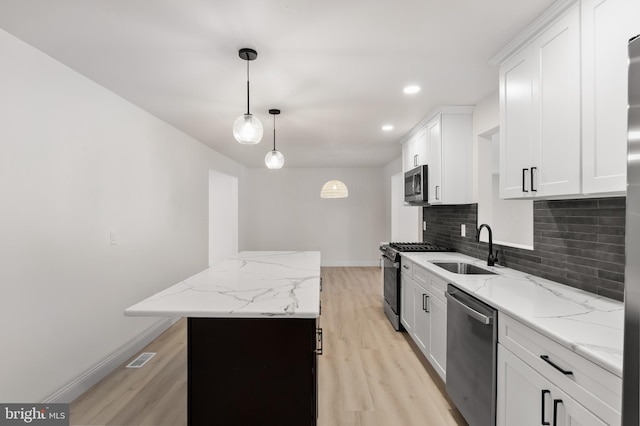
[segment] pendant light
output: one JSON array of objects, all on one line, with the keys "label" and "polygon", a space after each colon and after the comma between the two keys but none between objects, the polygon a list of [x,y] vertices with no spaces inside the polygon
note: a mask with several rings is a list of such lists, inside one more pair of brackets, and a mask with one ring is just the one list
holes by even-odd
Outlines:
[{"label": "pendant light", "polygon": [[276,150],[275,142],[276,140],[276,136],[275,119],[276,115],[280,114],[280,109],[270,109],[269,113],[273,115],[273,150],[267,153],[265,157],[265,163],[268,169],[279,169],[283,167],[284,163],[284,158],[283,154]]},{"label": "pendant light", "polygon": [[249,62],[257,58],[257,53],[254,49],[246,48],[239,49],[239,57],[242,59],[247,61],[247,113],[236,119],[233,125],[233,133],[236,140],[242,144],[255,144],[259,143],[263,135],[263,128],[262,124],[257,117],[253,116],[250,112],[249,106],[250,102],[249,77]]},{"label": "pendant light", "polygon": [[336,180],[330,180],[324,184],[321,190],[320,194],[321,198],[344,198],[348,197],[348,189],[346,185],[342,181]]}]

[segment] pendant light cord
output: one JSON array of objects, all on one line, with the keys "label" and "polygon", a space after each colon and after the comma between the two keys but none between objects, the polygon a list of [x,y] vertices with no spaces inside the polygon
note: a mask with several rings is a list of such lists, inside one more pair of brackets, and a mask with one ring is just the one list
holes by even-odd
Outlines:
[{"label": "pendant light cord", "polygon": [[275,119],[275,113],[273,116],[274,123],[273,132],[273,140],[274,138],[273,147],[273,151],[277,150],[276,149],[275,145],[276,137]]},{"label": "pendant light cord", "polygon": [[247,115],[250,115],[250,96],[249,91],[250,93],[249,74],[249,60],[245,61],[247,62]]}]

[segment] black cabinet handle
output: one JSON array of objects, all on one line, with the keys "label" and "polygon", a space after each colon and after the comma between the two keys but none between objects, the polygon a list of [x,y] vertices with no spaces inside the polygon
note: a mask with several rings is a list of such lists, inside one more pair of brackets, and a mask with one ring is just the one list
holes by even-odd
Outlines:
[{"label": "black cabinet handle", "polygon": [[529,192],[526,188],[526,175],[529,169],[525,168],[523,168],[522,171],[522,192]]},{"label": "black cabinet handle", "polygon": [[556,369],[561,372],[565,375],[573,375],[573,371],[566,370],[556,364],[552,361],[550,360],[548,355],[540,355],[540,358]]},{"label": "black cabinet handle", "polygon": [[438,200],[439,200],[439,193],[438,195],[439,186],[435,186],[435,199]]},{"label": "black cabinet handle", "polygon": [[557,409],[559,404],[563,403],[564,402],[560,399],[554,399],[554,405],[553,422],[553,426],[557,426],[557,419],[558,409]]},{"label": "black cabinet handle", "polygon": [[534,184],[535,179],[534,176],[534,171],[537,171],[537,167],[531,167],[530,172],[530,188],[532,192],[537,192],[537,189],[535,189]]},{"label": "black cabinet handle", "polygon": [[545,396],[546,394],[550,394],[550,390],[542,390],[541,397],[542,398],[541,405],[542,409],[541,416],[541,425],[546,426],[550,425],[550,423],[546,421],[545,420]]},{"label": "black cabinet handle", "polygon": [[317,344],[316,351],[315,351],[317,355],[322,355],[323,353],[323,330],[322,328],[318,328],[316,329],[317,339]]}]

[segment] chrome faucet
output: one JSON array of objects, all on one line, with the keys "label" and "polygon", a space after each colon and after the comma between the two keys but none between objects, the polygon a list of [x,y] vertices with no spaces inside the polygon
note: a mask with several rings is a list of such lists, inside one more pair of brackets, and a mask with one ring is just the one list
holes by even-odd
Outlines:
[{"label": "chrome faucet", "polygon": [[477,231],[476,237],[476,241],[480,242],[480,234],[482,229],[485,228],[488,230],[489,240],[489,252],[487,260],[487,266],[494,266],[498,261],[498,253],[497,249],[494,256],[493,250],[492,231],[490,226],[486,224],[481,224]]}]

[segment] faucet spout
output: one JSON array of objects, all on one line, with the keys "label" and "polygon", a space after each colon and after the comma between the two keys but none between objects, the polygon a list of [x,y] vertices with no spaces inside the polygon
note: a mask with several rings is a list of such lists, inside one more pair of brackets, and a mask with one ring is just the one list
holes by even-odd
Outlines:
[{"label": "faucet spout", "polygon": [[493,250],[492,231],[490,226],[486,224],[481,224],[478,228],[476,235],[476,241],[480,241],[480,235],[483,228],[486,228],[488,232],[489,242],[489,252],[487,260],[487,266],[494,266],[498,262],[497,253],[494,256]]}]

